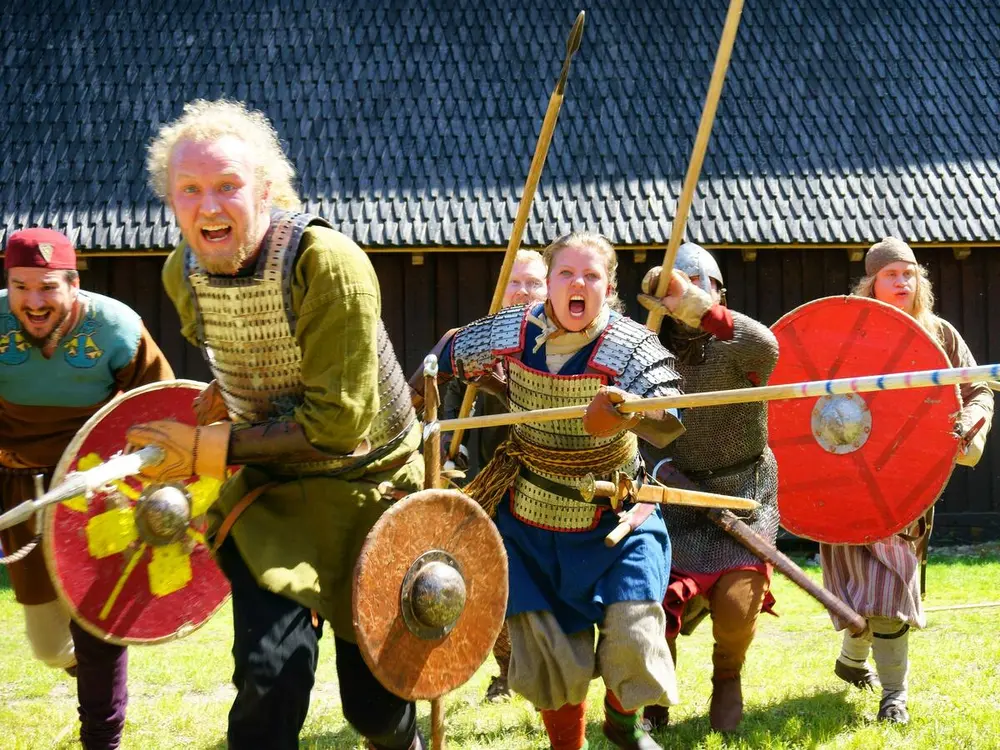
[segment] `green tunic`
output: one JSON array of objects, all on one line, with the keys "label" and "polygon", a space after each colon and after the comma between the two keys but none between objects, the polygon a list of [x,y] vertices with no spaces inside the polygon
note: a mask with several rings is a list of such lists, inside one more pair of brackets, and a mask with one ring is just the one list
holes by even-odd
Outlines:
[{"label": "green tunic", "polygon": [[[386,457],[352,473],[334,477],[310,475],[289,480],[290,466],[282,466],[280,477],[271,472],[278,467],[257,465],[242,467],[224,486],[210,514],[214,531],[241,497],[265,483],[279,482],[251,503],[230,532],[243,558],[261,586],[314,610],[330,621],[337,635],[353,642],[351,599],[354,566],[368,531],[390,504],[381,499],[376,485],[388,480],[404,491],[421,489],[424,467],[419,452],[420,430],[417,422],[401,445]],[[364,439],[377,410],[377,373],[376,328],[381,312],[379,282],[367,255],[349,238],[328,228],[310,227],[303,236],[292,282],[292,303],[297,321],[295,335],[302,353],[302,379],[306,386],[304,402],[293,413],[313,447],[334,454],[348,454]],[[183,276],[183,244],[169,255],[163,269],[163,285],[178,311],[184,336],[197,347],[195,308]],[[388,468],[407,460],[401,468]]]}]

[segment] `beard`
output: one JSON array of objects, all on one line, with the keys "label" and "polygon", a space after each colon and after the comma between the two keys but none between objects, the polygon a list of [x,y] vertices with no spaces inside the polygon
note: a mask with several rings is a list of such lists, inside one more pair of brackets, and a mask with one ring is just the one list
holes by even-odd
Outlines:
[{"label": "beard", "polygon": [[234,253],[226,257],[205,256],[195,251],[199,263],[210,275],[235,275],[242,269],[244,265],[256,252],[258,246],[246,240],[237,249]]},{"label": "beard", "polygon": [[668,317],[663,322],[662,330],[669,348],[674,352],[679,363],[690,365],[703,364],[705,357],[705,346],[713,336],[699,328],[692,328],[674,319]]},{"label": "beard", "polygon": [[244,237],[234,252],[228,255],[203,255],[192,246],[199,263],[206,272],[213,275],[227,275],[232,276],[238,274],[250,260],[256,256],[264,240],[264,234],[261,230],[261,222],[255,215],[248,225]]},{"label": "beard", "polygon": [[22,327],[21,334],[22,338],[31,345],[36,348],[43,349],[48,345],[58,341],[63,332],[63,327],[72,312],[72,308],[62,310],[61,316],[57,310],[52,311],[55,322],[49,332],[41,337],[35,336],[30,333],[24,319],[17,315]]}]

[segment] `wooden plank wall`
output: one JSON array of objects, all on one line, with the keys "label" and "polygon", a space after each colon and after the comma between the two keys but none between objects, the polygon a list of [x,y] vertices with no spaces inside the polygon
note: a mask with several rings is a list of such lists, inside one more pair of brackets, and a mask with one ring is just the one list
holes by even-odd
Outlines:
[{"label": "wooden plank wall", "polygon": [[[502,260],[500,252],[426,253],[422,265],[413,265],[409,254],[372,254],[372,260],[381,282],[384,320],[406,371],[411,372],[443,332],[486,313]],[[730,305],[770,325],[784,313],[813,298],[846,293],[863,272],[863,264],[849,262],[846,250],[760,250],[755,261],[745,263],[739,250],[716,253],[726,279]],[[979,363],[1000,362],[1000,258],[1000,249],[974,249],[969,257],[958,261],[949,248],[917,250],[918,259],[928,267],[937,297],[936,311],[959,328]],[[210,376],[200,354],[180,338],[177,315],[160,287],[159,272],[163,258],[95,258],[81,275],[84,288],[119,298],[139,312],[180,376],[206,381]],[[962,539],[1000,539],[1000,433],[996,433],[987,444],[987,453],[975,470],[958,467],[937,510],[937,539],[947,536]],[[632,252],[621,252],[618,286],[631,314],[639,315],[634,298],[644,271],[659,260],[652,252],[645,263],[635,263]]]}]

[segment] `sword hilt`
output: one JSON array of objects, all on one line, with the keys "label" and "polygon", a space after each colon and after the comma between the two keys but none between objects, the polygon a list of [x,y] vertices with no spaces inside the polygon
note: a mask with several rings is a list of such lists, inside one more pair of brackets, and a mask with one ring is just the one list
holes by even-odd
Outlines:
[{"label": "sword hilt", "polygon": [[613,475],[613,481],[598,480],[590,472],[582,478],[581,483],[577,488],[585,502],[593,502],[595,498],[605,498],[609,499],[614,510],[618,510],[624,502],[634,496],[636,489],[635,482],[623,472],[617,470]]}]

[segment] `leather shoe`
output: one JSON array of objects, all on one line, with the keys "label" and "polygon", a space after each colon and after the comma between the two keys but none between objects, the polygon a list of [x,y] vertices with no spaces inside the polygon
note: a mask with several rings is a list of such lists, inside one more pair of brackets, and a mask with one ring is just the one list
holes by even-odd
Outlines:
[{"label": "leather shoe", "polygon": [[651,730],[662,728],[668,726],[669,722],[669,707],[658,705],[650,705],[643,708],[643,718]]},{"label": "leather shoe", "polygon": [[713,677],[713,689],[710,706],[710,723],[713,730],[721,732],[732,732],[738,729],[743,717],[743,702],[740,675],[734,677],[721,679]]},{"label": "leather shoe", "polygon": [[623,729],[611,721],[605,720],[603,727],[604,736],[617,747],[626,750],[663,750],[661,746],[650,736],[644,725],[637,723],[632,732]]},{"label": "leather shoe", "polygon": [[835,663],[834,671],[836,676],[842,680],[855,687],[862,690],[869,690],[873,691],[880,686],[880,682],[876,673],[867,663],[862,667],[856,667],[850,666],[842,662],[838,659]]},{"label": "leather shoe", "polygon": [[883,695],[880,703],[880,707],[877,716],[877,720],[884,722],[905,725],[909,723],[909,717],[905,700],[901,699],[897,694],[891,693]]}]

